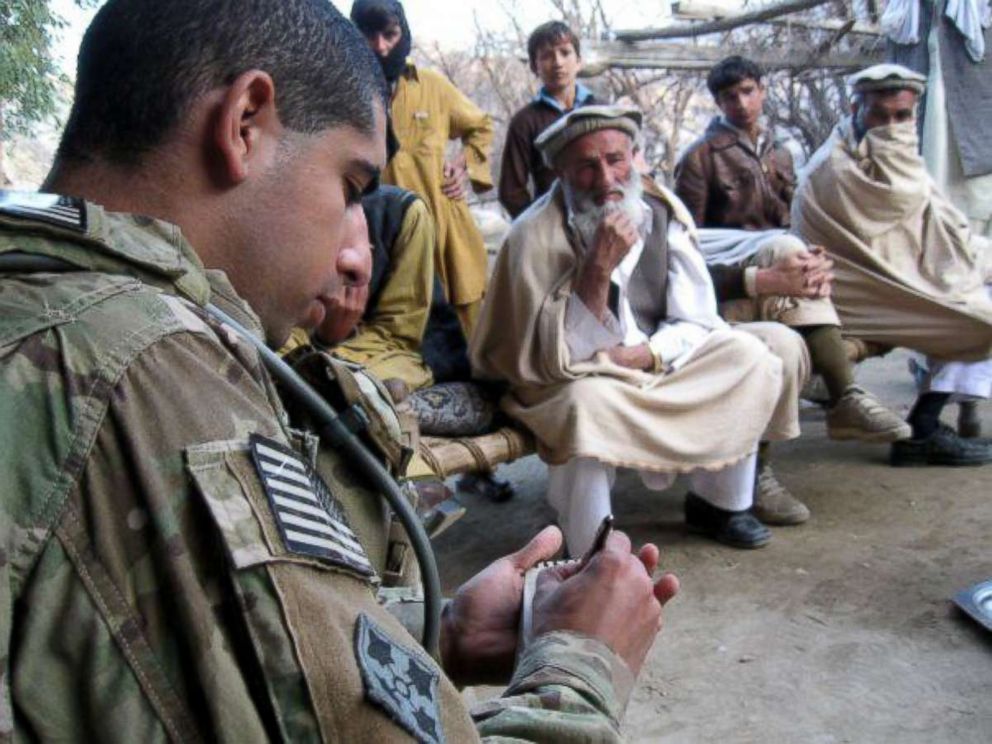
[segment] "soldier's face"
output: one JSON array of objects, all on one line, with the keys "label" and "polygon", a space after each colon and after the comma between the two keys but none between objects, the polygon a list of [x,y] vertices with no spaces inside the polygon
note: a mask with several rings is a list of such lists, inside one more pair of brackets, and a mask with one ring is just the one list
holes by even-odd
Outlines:
[{"label": "soldier's face", "polygon": [[761,116],[765,97],[765,89],[760,83],[751,78],[747,78],[718,92],[716,98],[717,104],[728,121],[738,128],[746,130],[757,124]]},{"label": "soldier's face", "polygon": [[580,137],[568,145],[560,156],[559,176],[563,178],[574,191],[588,195],[600,207],[608,201],[623,201],[626,185],[630,182],[633,169],[633,143],[629,135],[619,130],[605,128]]},{"label": "soldier's face", "polygon": [[377,181],[379,171],[386,165],[385,118],[381,109],[377,112],[375,132],[371,135],[345,126],[311,136],[263,177],[264,203],[256,204],[251,233],[253,246],[245,253],[254,257],[254,266],[243,267],[241,285],[237,287],[262,318],[271,344],[282,343],[294,326],[314,325],[324,318],[324,298],[334,295],[341,286],[368,280],[367,274],[360,276],[353,238],[364,224],[361,203],[363,192]]}]

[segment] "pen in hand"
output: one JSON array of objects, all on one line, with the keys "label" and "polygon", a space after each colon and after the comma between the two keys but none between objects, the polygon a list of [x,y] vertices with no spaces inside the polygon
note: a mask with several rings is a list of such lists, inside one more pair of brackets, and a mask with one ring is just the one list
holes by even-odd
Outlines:
[{"label": "pen in hand", "polygon": [[585,567],[594,556],[603,549],[610,534],[612,532],[614,519],[613,515],[609,514],[603,519],[589,548],[581,558],[579,562],[580,569]]}]

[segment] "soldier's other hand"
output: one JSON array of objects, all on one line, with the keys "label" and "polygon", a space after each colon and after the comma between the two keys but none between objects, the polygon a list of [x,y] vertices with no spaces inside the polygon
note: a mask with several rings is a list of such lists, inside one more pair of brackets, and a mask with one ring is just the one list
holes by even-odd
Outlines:
[{"label": "soldier's other hand", "polygon": [[496,561],[460,587],[443,614],[441,639],[442,665],[450,677],[460,684],[505,683],[512,673],[517,647],[524,578],[525,572],[538,563],[552,558],[562,546],[562,536],[557,527],[548,527],[539,533],[523,548]]},{"label": "soldier's other hand", "polygon": [[364,313],[369,298],[369,284],[364,284],[357,286],[341,286],[330,297],[322,298],[325,309],[325,317],[322,323],[316,329],[315,334],[320,342],[330,346],[343,342],[355,331]]},{"label": "soldier's other hand", "polygon": [[444,163],[443,170],[442,193],[449,198],[455,200],[464,200],[468,196],[467,175],[467,166],[464,154],[460,154]]},{"label": "soldier's other hand", "polygon": [[636,554],[632,553],[630,539],[623,532],[613,532],[608,539],[604,549],[578,571],[574,566],[546,570],[540,575],[534,599],[534,636],[553,631],[571,631],[599,639],[621,657],[636,677],[661,626],[663,605],[678,593],[679,581],[673,574],[665,574],[655,582],[651,576],[658,566],[658,549],[653,545],[646,545]]}]

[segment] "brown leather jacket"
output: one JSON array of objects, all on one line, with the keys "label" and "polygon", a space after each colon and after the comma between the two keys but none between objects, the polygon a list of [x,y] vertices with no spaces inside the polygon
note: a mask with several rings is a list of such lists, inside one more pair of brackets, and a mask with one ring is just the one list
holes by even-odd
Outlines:
[{"label": "brown leather jacket", "polygon": [[790,205],[796,182],[793,160],[790,152],[767,135],[758,153],[746,138],[718,118],[713,120],[702,137],[684,154],[676,168],[675,191],[687,206],[697,225],[701,227],[720,227],[756,230],[788,227],[790,223]]}]

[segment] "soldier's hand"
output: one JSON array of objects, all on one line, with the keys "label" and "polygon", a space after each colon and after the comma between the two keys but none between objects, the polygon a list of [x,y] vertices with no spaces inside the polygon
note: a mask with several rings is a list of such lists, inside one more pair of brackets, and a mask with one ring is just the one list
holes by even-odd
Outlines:
[{"label": "soldier's hand", "polygon": [[347,339],[357,327],[364,313],[369,298],[369,284],[364,284],[357,286],[340,286],[332,296],[325,299],[324,303],[326,311],[324,321],[317,327],[315,334],[320,341],[327,345],[335,345]]},{"label": "soldier's hand", "polygon": [[467,166],[464,154],[460,154],[454,158],[445,162],[443,168],[442,193],[449,198],[455,200],[463,200],[468,196],[467,175]]},{"label": "soldier's hand", "polygon": [[505,683],[512,673],[518,641],[524,574],[537,563],[551,559],[561,547],[562,537],[557,527],[549,527],[542,531],[520,550],[495,562],[460,587],[451,603],[446,607],[442,620],[441,650],[443,667],[450,677],[460,684]]},{"label": "soldier's hand", "polygon": [[636,677],[661,625],[663,605],[676,595],[680,586],[678,580],[673,574],[666,574],[656,581],[651,578],[657,567],[659,554],[656,545],[646,545],[636,554],[632,553],[630,539],[623,532],[613,532],[608,539],[605,548],[579,570],[573,566],[546,570],[539,577],[533,605],[534,636],[558,630],[571,631],[594,637],[602,641],[621,657]]}]

